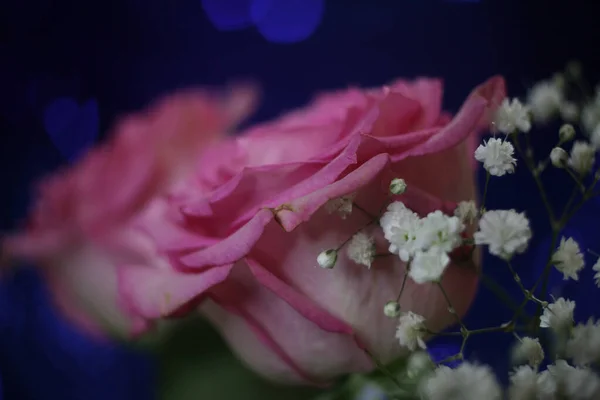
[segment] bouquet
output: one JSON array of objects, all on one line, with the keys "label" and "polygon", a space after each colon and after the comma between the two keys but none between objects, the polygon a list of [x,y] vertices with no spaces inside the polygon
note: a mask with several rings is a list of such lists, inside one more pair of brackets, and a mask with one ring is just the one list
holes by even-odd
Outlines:
[{"label": "bouquet", "polygon": [[[42,181],[27,227],[2,239],[2,253],[9,261],[22,259],[35,262],[49,282],[57,307],[74,323],[96,337],[138,338],[153,330],[158,322],[198,312],[213,324],[243,362],[270,380],[333,388],[327,395],[343,398],[350,388],[373,389],[364,380],[371,376],[393,398],[458,399],[503,398],[505,391],[510,399],[553,398],[593,399],[600,397],[600,380],[592,367],[600,357],[599,327],[593,320],[573,327],[573,300],[547,297],[548,272],[555,267],[568,279],[576,279],[584,266],[582,250],[573,238],[560,236],[564,226],[582,205],[596,194],[595,150],[600,144],[600,98],[576,102],[567,89],[576,80],[562,76],[534,86],[526,103],[507,97],[503,78],[495,76],[473,89],[456,115],[442,111],[443,82],[433,79],[398,80],[377,89],[353,88],[319,95],[307,106],[233,136],[227,136],[255,107],[258,91],[251,85],[234,85],[220,92],[198,89],[175,94],[120,122],[107,142],[90,151],[79,163]],[[533,237],[527,215],[517,210],[488,210],[485,206],[488,186],[516,169],[519,152],[543,197],[552,230],[552,242],[545,269],[533,287],[525,287],[514,265]],[[503,260],[523,295],[512,319],[497,326],[471,327],[462,322],[486,269],[481,264],[482,249]],[[516,338],[510,388],[502,389],[490,368],[464,360],[464,349],[471,336],[501,331]],[[553,210],[540,177],[547,168],[562,168],[577,185],[565,210]],[[535,159],[527,140],[535,123],[545,123],[557,113],[570,122],[559,128],[556,147],[542,160]],[[440,334],[461,337],[460,352],[436,363],[426,352],[428,339]],[[474,174],[481,163],[487,175],[482,198],[478,200]],[[575,138],[574,121],[581,121],[590,139],[575,141],[569,152],[563,148]],[[529,303],[538,307],[534,315],[527,315]],[[492,129],[493,137],[482,141],[482,134]],[[551,341],[539,334],[552,331]],[[600,262],[593,267],[600,280]],[[545,359],[554,361],[543,369]]]}]

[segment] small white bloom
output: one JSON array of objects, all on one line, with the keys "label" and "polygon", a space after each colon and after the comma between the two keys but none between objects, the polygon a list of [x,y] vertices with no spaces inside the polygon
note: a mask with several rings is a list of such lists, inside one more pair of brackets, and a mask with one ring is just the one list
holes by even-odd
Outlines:
[{"label": "small white bloom", "polygon": [[562,143],[565,143],[572,140],[575,136],[576,132],[574,127],[570,124],[563,124],[559,129],[559,138]]},{"label": "small white bloom", "polygon": [[510,375],[509,400],[533,400],[538,398],[538,374],[532,367],[525,365],[516,368]]},{"label": "small white bloom", "polygon": [[546,307],[540,319],[540,327],[545,328],[550,328],[556,331],[562,331],[566,328],[572,326],[573,322],[573,314],[575,306],[575,301],[567,300],[561,297]]},{"label": "small white bloom", "polygon": [[563,96],[559,87],[551,82],[543,81],[534,85],[529,92],[527,104],[532,112],[535,120],[543,123],[548,121],[558,110],[563,100]]},{"label": "small white bloom", "polygon": [[534,367],[536,367],[540,365],[544,358],[544,352],[542,347],[538,339],[529,337],[524,337],[519,340],[517,344],[513,350],[513,361],[518,364],[525,362]]},{"label": "small white bloom", "polygon": [[325,210],[330,214],[337,213],[342,219],[346,219],[353,211],[353,202],[356,195],[354,194],[350,194],[328,201],[325,205]]},{"label": "small white bloom", "polygon": [[390,186],[390,192],[395,195],[399,195],[404,193],[407,189],[407,185],[404,179],[399,178],[395,178],[391,181]]},{"label": "small white bloom", "polygon": [[598,124],[591,133],[590,136],[590,141],[592,145],[596,150],[596,151],[600,150],[600,124]]},{"label": "small white bloom", "polygon": [[558,168],[564,168],[566,167],[568,163],[569,157],[568,153],[563,149],[559,147],[554,147],[551,152],[550,155],[550,159],[553,165],[554,166]]},{"label": "small white bloom", "polygon": [[595,159],[595,149],[586,142],[582,141],[576,141],[573,145],[568,163],[574,170],[583,175],[590,171],[593,166]]},{"label": "small white bloom", "polygon": [[566,349],[566,353],[575,365],[584,366],[600,361],[600,322],[595,322],[591,317],[586,324],[578,324],[574,327],[570,338],[567,343]]},{"label": "small white bloom", "polygon": [[508,173],[513,173],[516,165],[516,160],[513,156],[514,152],[514,148],[510,142],[495,138],[492,138],[478,147],[475,152],[475,157],[477,161],[483,162],[485,168],[491,175],[498,176],[502,176]]},{"label": "small white bloom", "polygon": [[421,223],[418,215],[409,209],[400,201],[392,202],[387,208],[387,211],[383,214],[380,220],[380,225],[384,233],[384,237],[390,242],[389,251],[393,254],[398,254],[402,261],[407,262],[417,249],[416,238],[416,234]]},{"label": "small white bloom", "polygon": [[571,122],[577,121],[579,114],[579,109],[576,104],[570,101],[562,101],[559,107],[559,112],[562,119],[566,121]]},{"label": "small white bloom", "polygon": [[537,381],[537,389],[538,395],[537,399],[542,400],[555,400],[557,391],[557,382],[552,374],[548,370],[544,370],[538,374]]},{"label": "small white bloom", "polygon": [[421,391],[425,399],[430,400],[498,400],[502,399],[502,391],[491,369],[487,366],[474,365],[468,362],[464,362],[454,369],[445,366],[441,366],[436,369],[433,374],[421,382]]},{"label": "small white bloom", "polygon": [[473,223],[476,219],[479,211],[474,201],[460,201],[457,207],[454,211],[454,215],[458,217],[462,221],[467,224]]},{"label": "small white bloom", "polygon": [[564,281],[570,278],[574,280],[578,280],[578,274],[584,267],[584,257],[577,242],[571,238],[566,239],[562,237],[558,248],[552,256],[552,261],[557,270],[564,275]]},{"label": "small white bloom", "polygon": [[581,114],[581,123],[584,129],[585,133],[591,134],[600,123],[600,102],[590,102],[583,107]]},{"label": "small white bloom", "polygon": [[408,312],[403,314],[399,319],[399,324],[396,333],[396,338],[398,339],[401,346],[406,347],[410,350],[413,351],[419,348],[425,349],[426,345],[423,338],[425,331],[425,318],[412,312]]},{"label": "small white bloom", "polygon": [[532,235],[529,224],[529,222],[524,213],[518,213],[514,210],[492,210],[484,213],[480,219],[479,224],[479,229],[474,235],[475,243],[488,245],[490,253],[504,259],[510,259],[514,253],[520,253],[524,252]]},{"label": "small white bloom", "polygon": [[364,265],[370,268],[376,254],[375,243],[373,237],[362,232],[357,232],[352,238],[347,247],[347,254],[350,259],[358,264]]},{"label": "small white bloom", "polygon": [[432,247],[425,251],[417,251],[410,265],[409,275],[413,281],[420,284],[428,282],[437,282],[441,280],[442,275],[450,261],[448,254],[438,247]]},{"label": "small white bloom", "polygon": [[330,269],[334,267],[337,260],[337,251],[334,249],[330,249],[328,250],[323,251],[317,256],[317,261],[320,267],[326,269]]},{"label": "small white bloom", "polygon": [[400,314],[401,309],[400,304],[396,301],[390,301],[385,304],[384,309],[384,313],[387,317],[392,318],[398,317]]},{"label": "small white bloom", "polygon": [[553,365],[548,365],[548,371],[552,376],[556,383],[559,394],[559,398],[590,400],[600,398],[600,377],[588,368],[573,367],[563,360],[557,360]]},{"label": "small white bloom", "polygon": [[518,99],[514,98],[512,100],[505,98],[496,112],[493,124],[501,133],[510,134],[516,131],[529,132],[531,128],[531,122],[528,107],[523,105]]},{"label": "small white bloom", "polygon": [[458,217],[446,215],[438,210],[428,214],[425,218],[423,218],[416,234],[416,241],[419,249],[426,250],[434,246],[439,248],[446,252],[450,252],[462,244],[462,239],[461,234],[464,230],[464,225]]},{"label": "small white bloom", "polygon": [[596,286],[600,287],[600,257],[596,262],[592,268],[596,273],[594,276]]},{"label": "small white bloom", "polygon": [[423,375],[423,373],[432,370],[435,365],[429,355],[426,351],[416,351],[409,356],[407,363],[406,369],[408,377],[412,379],[413,378]]}]

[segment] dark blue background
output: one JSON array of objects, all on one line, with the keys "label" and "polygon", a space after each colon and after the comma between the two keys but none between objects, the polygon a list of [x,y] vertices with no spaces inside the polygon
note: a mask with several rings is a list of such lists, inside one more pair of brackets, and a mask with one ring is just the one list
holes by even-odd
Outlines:
[{"label": "dark blue background", "polygon": [[[583,1],[522,1],[362,0],[325,0],[322,22],[308,39],[286,44],[307,32],[314,14],[290,11],[299,1],[279,0],[284,6],[259,29],[251,26],[233,31],[219,31],[207,17],[200,0],[86,0],[6,0],[0,4],[0,153],[2,188],[0,199],[1,230],[11,229],[25,215],[31,181],[71,159],[101,136],[118,116],[141,107],[159,95],[181,87],[198,84],[223,84],[233,78],[256,78],[265,90],[264,103],[253,120],[261,120],[306,102],[315,91],[354,84],[379,85],[397,76],[436,75],[446,79],[446,106],[454,111],[472,87],[495,73],[506,75],[512,95],[521,95],[529,85],[559,69],[571,58],[581,58],[592,71],[599,71],[589,44],[598,42],[593,6]],[[50,307],[43,285],[33,272],[26,270],[4,279],[0,287],[0,399],[153,399],[156,369],[150,357],[128,349],[92,343],[62,321]],[[535,228],[531,251],[517,261],[525,278],[536,274],[543,248],[548,246],[547,227],[539,196],[523,168],[515,176],[492,181],[487,207],[513,207],[527,210]],[[501,371],[506,365],[506,346],[511,337],[473,339],[468,349],[471,357],[494,364]],[[484,289],[468,318],[473,326],[484,326],[510,319],[510,314]],[[600,204],[591,204],[580,213],[570,230],[585,239],[584,246],[600,250],[600,239],[594,232]],[[556,278],[556,289],[578,298],[578,318],[593,313],[595,291],[590,279],[578,293]],[[553,201],[560,203],[570,191],[569,181],[557,171],[548,174]],[[229,28],[249,25],[246,15],[235,12],[235,5],[223,8],[230,13],[221,18],[219,26]],[[516,291],[501,265],[488,258],[485,268],[502,284]],[[556,134],[551,130],[534,141],[544,156]],[[453,353],[453,342],[440,341],[437,352]],[[248,3],[242,0],[222,0],[222,3]]]}]

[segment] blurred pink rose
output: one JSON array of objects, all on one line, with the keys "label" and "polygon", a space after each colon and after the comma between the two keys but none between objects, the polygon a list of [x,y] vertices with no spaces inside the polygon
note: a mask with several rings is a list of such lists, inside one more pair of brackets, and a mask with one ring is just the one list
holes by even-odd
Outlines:
[{"label": "blurred pink rose", "polygon": [[[252,109],[254,91],[239,87],[222,96],[202,91],[182,92],[164,99],[144,112],[127,117],[118,124],[108,142],[92,150],[75,166],[58,173],[41,183],[38,189],[38,198],[26,229],[19,234],[5,238],[2,243],[4,256],[32,261],[41,266],[59,306],[70,319],[93,332],[108,330],[118,334],[134,334],[147,329],[147,320],[129,312],[119,300],[117,280],[121,269],[146,268],[159,271],[172,269],[167,255],[158,247],[155,239],[163,235],[183,243],[204,244],[177,226],[166,201],[168,193],[183,178],[194,170],[199,157],[207,144],[231,128]],[[218,266],[209,276],[216,281],[225,277]]]},{"label": "blurred pink rose", "polygon": [[[421,215],[438,208],[450,212],[458,201],[476,198],[473,153],[480,132],[505,95],[504,80],[496,76],[475,89],[455,117],[441,111],[442,83],[436,80],[398,81],[384,88],[364,91],[354,89],[320,96],[308,107],[252,129],[238,137],[219,140],[201,156],[194,174],[165,190],[147,189],[138,182],[155,183],[154,175],[139,176],[122,173],[98,174],[84,186],[65,175],[56,179],[64,188],[44,192],[38,211],[46,232],[77,236],[58,259],[55,251],[47,268],[63,305],[79,298],[78,313],[130,332],[140,332],[157,319],[184,314],[197,308],[212,321],[243,360],[266,377],[291,382],[324,382],[341,374],[373,369],[373,364],[363,351],[364,346],[386,363],[404,353],[394,336],[397,321],[383,316],[383,305],[399,293],[405,266],[397,257],[378,258],[370,269],[354,264],[341,252],[334,270],[319,269],[315,258],[323,250],[340,245],[371,219],[364,211],[374,215],[391,200],[387,188],[392,177],[405,178],[409,187],[401,200]],[[411,310],[427,318],[429,328],[437,331],[455,322],[443,297],[436,286],[409,283],[401,300],[403,310]],[[444,285],[458,313],[464,313],[475,295],[476,275],[451,267],[444,276]],[[326,211],[328,201],[354,193],[355,211],[345,219]],[[35,229],[19,241],[8,242],[8,248],[25,255],[35,246],[23,246],[36,236]],[[140,158],[136,148],[123,158],[130,165],[152,165],[156,155]],[[72,172],[77,177],[87,169],[85,162]],[[134,212],[136,218],[109,230]],[[105,157],[126,153],[107,148]],[[93,190],[96,195],[82,196],[82,189]],[[383,250],[387,247],[379,234],[378,244]],[[128,170],[101,167],[102,171]]]}]

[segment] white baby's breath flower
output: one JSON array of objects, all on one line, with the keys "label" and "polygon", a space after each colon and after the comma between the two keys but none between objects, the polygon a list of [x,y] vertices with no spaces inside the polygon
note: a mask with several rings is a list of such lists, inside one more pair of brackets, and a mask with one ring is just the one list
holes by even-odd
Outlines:
[{"label": "white baby's breath flower", "polygon": [[417,251],[410,265],[409,275],[413,281],[420,284],[428,282],[436,282],[440,281],[442,275],[450,261],[448,254],[439,247],[432,247],[424,251]]},{"label": "white baby's breath flower", "polygon": [[557,360],[553,365],[548,365],[548,370],[556,383],[559,399],[564,398],[578,400],[594,400],[600,398],[600,377],[588,368],[573,367],[563,360]]},{"label": "white baby's breath flower", "polygon": [[412,379],[413,378],[423,375],[423,373],[432,370],[435,365],[429,355],[426,351],[416,351],[409,356],[407,363],[406,369],[408,377]]},{"label": "white baby's breath flower", "polygon": [[565,168],[568,164],[569,156],[567,152],[563,149],[559,147],[555,147],[551,150],[550,157],[550,158],[552,165],[558,168]]},{"label": "white baby's breath flower", "polygon": [[326,211],[330,214],[337,213],[342,219],[346,219],[353,211],[353,202],[356,195],[354,194],[350,194],[328,201],[325,205]]},{"label": "white baby's breath flower", "polygon": [[571,168],[580,174],[583,175],[589,172],[593,166],[595,159],[595,149],[586,142],[582,141],[576,141],[573,145],[568,163]]},{"label": "white baby's breath flower", "polygon": [[474,201],[462,201],[458,203],[458,205],[454,211],[454,215],[466,224],[471,224],[476,220],[479,211]]},{"label": "white baby's breath flower", "polygon": [[558,248],[552,256],[552,261],[557,270],[564,275],[564,281],[570,278],[574,280],[578,280],[578,274],[584,267],[584,257],[577,242],[571,238],[562,237]]},{"label": "white baby's breath flower", "polygon": [[529,337],[524,337],[519,340],[517,344],[513,350],[513,361],[517,364],[525,362],[534,367],[536,367],[540,365],[544,358],[544,352],[542,347],[538,339]]},{"label": "white baby's breath flower", "polygon": [[421,383],[421,392],[425,399],[430,400],[500,400],[502,397],[502,391],[491,369],[487,366],[475,365],[464,361],[461,365],[454,369],[445,366],[441,366],[436,369],[433,374],[426,378]]},{"label": "white baby's breath flower", "polygon": [[531,122],[528,107],[523,105],[518,99],[514,98],[513,99],[505,98],[496,112],[494,120],[494,125],[498,131],[506,134],[510,134],[516,131],[529,132],[531,128]]},{"label": "white baby's breath flower", "polygon": [[596,262],[592,268],[596,273],[594,276],[596,286],[600,287],[600,257]]},{"label": "white baby's breath flower", "polygon": [[584,366],[600,361],[600,322],[595,322],[591,317],[586,324],[577,324],[573,329],[570,337],[567,343],[566,350],[567,356],[572,360],[575,365]]},{"label": "white baby's breath flower", "polygon": [[546,81],[541,81],[532,87],[528,94],[527,100],[527,104],[531,110],[535,121],[541,122],[543,123],[548,121],[558,110],[563,101],[563,95],[559,87],[552,82]]},{"label": "white baby's breath flower", "polygon": [[598,124],[591,133],[590,136],[590,142],[595,149],[596,149],[596,151],[600,150],[600,124]]},{"label": "white baby's breath flower", "polygon": [[579,114],[579,109],[577,105],[571,101],[563,100],[559,107],[559,112],[562,119],[566,121],[571,122],[577,121]]},{"label": "white baby's breath flower", "polygon": [[389,252],[398,255],[402,261],[407,262],[414,254],[418,249],[418,244],[416,241],[416,236],[421,224],[421,219],[417,214],[407,208],[402,202],[397,201],[390,204],[380,220],[380,225],[384,233],[384,237],[390,242]]},{"label": "white baby's breath flower", "polygon": [[538,399],[538,373],[530,366],[524,365],[516,368],[510,375],[510,384],[508,394],[509,394],[508,398],[511,400],[533,400]]},{"label": "white baby's breath flower", "polygon": [[513,156],[514,152],[514,147],[510,142],[495,138],[491,138],[476,149],[474,154],[477,161],[483,162],[483,166],[491,175],[498,176],[502,176],[508,173],[513,173],[515,169],[516,160]]},{"label": "white baby's breath flower", "polygon": [[575,301],[567,300],[561,297],[546,307],[540,319],[540,327],[545,328],[550,328],[557,332],[564,331],[565,328],[572,326],[573,322],[573,314],[575,306]]},{"label": "white baby's breath flower", "polygon": [[544,370],[539,373],[537,379],[537,390],[538,396],[535,400],[556,400],[557,389],[557,382],[552,374],[548,370]]},{"label": "white baby's breath flower", "polygon": [[479,224],[479,229],[474,235],[475,243],[488,245],[490,253],[504,259],[510,259],[514,253],[520,253],[524,252],[532,235],[529,225],[529,222],[524,213],[518,213],[514,210],[492,210],[484,213],[480,219]]},{"label": "white baby's breath flower", "polygon": [[401,346],[408,348],[411,352],[418,348],[425,349],[426,345],[424,341],[425,327],[425,318],[412,312],[408,312],[401,315],[399,319],[399,324],[396,331],[396,336]]},{"label": "white baby's breath flower", "polygon": [[581,123],[583,127],[586,134],[590,135],[600,123],[600,103],[596,102],[590,102],[583,107],[581,114]]},{"label": "white baby's breath flower", "polygon": [[331,249],[323,251],[318,255],[317,260],[317,262],[321,268],[328,269],[330,269],[334,267],[337,260],[337,251],[334,249]]},{"label": "white baby's breath flower", "polygon": [[434,246],[439,248],[446,252],[450,252],[462,244],[462,239],[461,234],[464,229],[464,225],[458,217],[446,215],[439,210],[430,213],[422,220],[416,235],[416,239],[419,249],[425,250]]},{"label": "white baby's breath flower", "polygon": [[364,265],[370,268],[375,256],[376,252],[374,238],[371,236],[363,232],[357,232],[352,238],[347,247],[347,254],[350,259],[358,264]]}]

